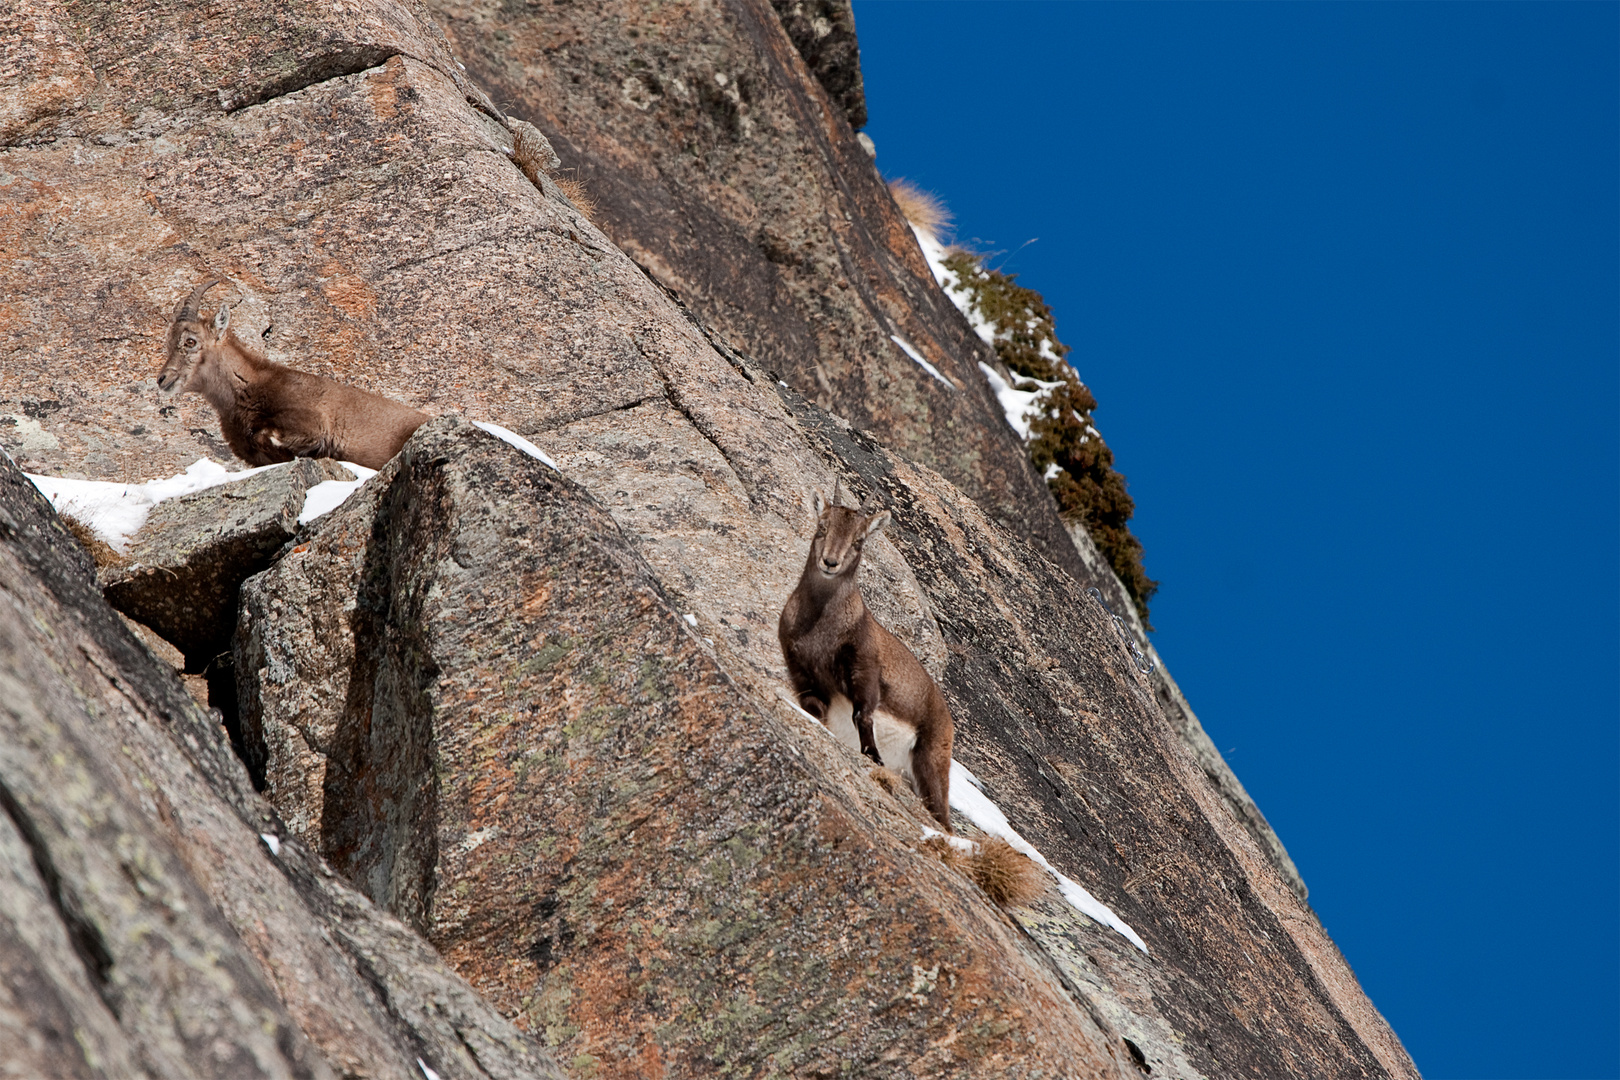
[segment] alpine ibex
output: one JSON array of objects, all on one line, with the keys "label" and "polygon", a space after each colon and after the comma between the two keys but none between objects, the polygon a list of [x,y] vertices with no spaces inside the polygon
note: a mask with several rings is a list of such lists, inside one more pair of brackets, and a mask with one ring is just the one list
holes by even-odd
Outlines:
[{"label": "alpine ibex", "polygon": [[333,457],[379,470],[428,417],[423,413],[381,396],[272,362],[247,347],[229,328],[230,310],[223,302],[211,320],[204,321],[197,311],[207,291],[224,280],[216,277],[198,286],[177,306],[167,335],[165,364],[157,380],[164,393],[200,392],[217,411],[226,443],[238,457],[255,466],[285,462],[297,457]]},{"label": "alpine ibex", "polygon": [[837,486],[830,506],[817,491],[814,497],[817,529],[801,579],[785,605],[779,621],[779,639],[792,683],[801,705],[847,745],[906,777],[943,828],[950,832],[949,792],[954,725],[944,695],[914,655],[869,614],[856,581],[864,542],[890,522],[888,511],[866,512],[837,505]]}]

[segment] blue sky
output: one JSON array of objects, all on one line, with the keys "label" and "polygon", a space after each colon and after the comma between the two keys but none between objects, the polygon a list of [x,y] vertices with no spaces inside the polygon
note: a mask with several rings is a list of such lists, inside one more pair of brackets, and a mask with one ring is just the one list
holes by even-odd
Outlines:
[{"label": "blue sky", "polygon": [[1075,365],[1101,402],[1096,418],[1132,488],[1149,573],[1160,580],[1155,641],[1207,728],[1289,847],[1312,891],[1312,905],[1428,1078],[1620,1077],[1620,354],[1617,350],[1617,7],[1613,4],[926,4],[856,0],[857,26],[879,168],[940,194],[957,216],[957,236],[1046,296]]}]

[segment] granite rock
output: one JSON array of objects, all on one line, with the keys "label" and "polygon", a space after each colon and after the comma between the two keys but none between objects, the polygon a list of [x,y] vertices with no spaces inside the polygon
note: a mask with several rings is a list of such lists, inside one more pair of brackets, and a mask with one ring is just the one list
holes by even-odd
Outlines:
[{"label": "granite rock", "polygon": [[237,593],[242,581],[267,567],[277,550],[296,535],[307,489],[330,479],[354,479],[337,463],[301,459],[252,476],[157,504],[121,559],[97,570],[103,594],[113,607],[156,632],[186,655],[186,670],[199,673],[216,655],[230,649],[236,621]]},{"label": "granite rock", "polygon": [[[1084,590],[1089,576],[977,376],[974,338],[937,289],[864,152],[764,0],[695,6],[438,6],[472,72],[540,128],[603,204],[604,231],[512,159],[512,137],[421,8],[376,2],[212,8],[149,0],[124,6],[29,4],[4,28],[6,65],[61,77],[0,102],[0,384],[0,442],[33,471],[138,481],[177,472],[204,450],[224,457],[212,410],[196,396],[165,403],[151,385],[173,302],[209,273],[231,278],[236,325],[280,359],[438,413],[497,421],[540,444],[563,475],[446,419],[364,490],[272,565],[280,590],[248,590],[254,622],[238,638],[258,689],[259,764],[288,821],[259,801],[216,726],[165,677],[165,728],[119,721],[132,666],[90,684],[85,651],[20,655],[16,668],[95,706],[143,813],[138,829],[178,851],[194,904],[213,903],[272,987],[264,1013],[340,1072],[410,1070],[410,1046],[434,1069],[532,1059],[501,1013],[563,1052],[571,1075],[698,1075],[725,1059],[759,1074],[838,1075],[845,1053],[869,1073],[1027,1072],[1190,1076],[1415,1076],[1410,1061],[1315,918],[1191,752],[1117,624]],[[959,723],[958,751],[1029,839],[1143,935],[1152,957],[1049,898],[1011,920],[909,845],[916,806],[871,782],[861,761],[784,705],[773,623],[808,550],[810,493],[835,481],[893,506],[895,534],[868,547],[870,606],[939,677]],[[422,939],[323,870],[301,835],[418,927],[489,1004],[436,962]],[[957,389],[948,390],[899,350],[890,333],[917,347]],[[974,1022],[930,1040],[947,1002]],[[400,725],[397,743],[369,738],[369,719]],[[275,862],[255,833],[282,838]]]},{"label": "granite rock", "polygon": [[[342,508],[253,586],[258,595],[286,594],[282,581],[348,581],[352,660],[343,706],[325,733],[324,779],[316,843],[334,868],[415,926],[501,1010],[516,1017],[583,1076],[823,1075],[1128,1077],[1124,1043],[1071,998],[1040,951],[963,876],[918,850],[924,822],[867,777],[862,763],[809,721],[742,693],[604,508],[576,483],[466,423],[444,417],[421,430],[359,500]],[[298,642],[307,623],[244,618],[244,630],[297,681],[307,681]],[[264,730],[305,719],[261,712]],[[243,695],[254,694],[254,670],[243,664]],[[283,805],[308,788],[271,792]]]},{"label": "granite rock", "polygon": [[[850,124],[859,62],[847,3],[750,0],[706,5],[699,16],[686,6],[615,3],[530,7],[431,0],[468,72],[507,107],[544,132],[562,160],[562,171],[584,184],[596,206],[594,220],[619,248],[692,309],[706,326],[821,405],[943,474],[998,518],[1026,533],[1054,561],[1080,571],[1053,502],[976,365],[996,359],[934,282],[916,239]],[[909,347],[935,369],[933,375],[907,353]]]},{"label": "granite rock", "polygon": [[849,0],[772,0],[772,4],[795,47],[828,96],[841,110],[851,129],[858,131],[866,124],[867,114],[852,4]]},{"label": "granite rock", "polygon": [[171,669],[155,660],[98,593],[88,558],[50,507],[10,461],[0,458],[0,800],[0,1035],[5,1075],[68,1077],[421,1077],[420,1061],[447,1075],[509,1078],[558,1076],[546,1055],[477,997],[415,934],[347,887],[289,836],[270,807],[252,792],[219,727],[183,690]]},{"label": "granite rock", "polygon": [[1242,824],[1301,903],[1308,900],[1308,889],[1290,855],[1264,815],[1216,747],[1149,638],[1128,592],[1081,523],[1067,524],[1076,550],[1086,568],[1088,584],[1099,591],[1099,598],[1134,644],[1140,664],[1152,682],[1161,708],[1235,819]]}]

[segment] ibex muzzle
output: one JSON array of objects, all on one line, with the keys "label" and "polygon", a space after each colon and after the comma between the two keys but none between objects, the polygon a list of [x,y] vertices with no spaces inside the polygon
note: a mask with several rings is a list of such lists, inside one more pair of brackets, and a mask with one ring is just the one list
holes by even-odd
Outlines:
[{"label": "ibex muzzle", "polygon": [[339,458],[372,468],[381,468],[428,417],[424,414],[387,398],[272,362],[247,347],[230,328],[230,308],[222,303],[210,321],[199,314],[204,295],[225,279],[211,278],[198,286],[177,305],[167,334],[164,365],[158,376],[158,387],[167,394],[200,393],[215,407],[226,442],[238,457],[255,466],[287,461],[299,456]]}]

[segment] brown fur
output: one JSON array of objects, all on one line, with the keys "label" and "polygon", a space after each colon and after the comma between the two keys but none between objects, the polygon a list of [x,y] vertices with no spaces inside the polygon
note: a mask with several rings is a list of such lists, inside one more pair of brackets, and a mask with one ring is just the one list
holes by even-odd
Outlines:
[{"label": "brown fur", "polygon": [[803,709],[825,723],[834,695],[842,695],[852,703],[861,752],[883,766],[874,736],[873,717],[878,708],[917,731],[910,765],[920,798],[945,830],[950,831],[948,792],[954,725],[942,692],[910,651],[871,616],[864,603],[857,581],[863,543],[890,520],[886,511],[869,514],[837,505],[825,505],[819,491],[816,495],[817,529],[800,581],[784,607],[779,622],[779,639],[794,690]]},{"label": "brown fur", "polygon": [[212,320],[202,320],[197,310],[203,296],[220,278],[204,283],[178,305],[166,338],[165,363],[157,381],[165,393],[202,393],[218,414],[224,439],[238,457],[254,467],[288,461],[296,457],[332,457],[379,470],[429,417],[396,401],[330,379],[277,364],[248,348],[229,328],[229,308],[222,304]]},{"label": "brown fur", "polygon": [[967,860],[967,873],[996,904],[1003,907],[1026,906],[1045,890],[1046,875],[1034,862],[999,837],[987,837],[979,842],[977,849]]}]

